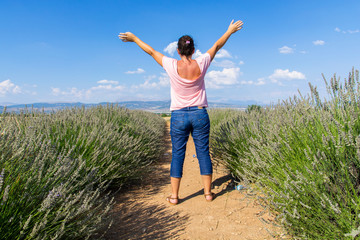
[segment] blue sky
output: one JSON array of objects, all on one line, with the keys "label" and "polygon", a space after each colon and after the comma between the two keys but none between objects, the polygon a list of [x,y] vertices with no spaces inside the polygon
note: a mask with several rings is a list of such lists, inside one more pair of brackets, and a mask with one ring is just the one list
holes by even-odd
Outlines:
[{"label": "blue sky", "polygon": [[133,43],[123,43],[118,38],[119,32],[130,31],[157,50],[166,55],[178,58],[173,43],[184,34],[189,34],[194,38],[198,54],[205,53],[225,31],[232,19],[244,21],[244,28],[232,36],[209,68],[205,79],[207,90],[208,100],[214,102],[234,102],[252,100],[262,103],[276,102],[280,99],[286,99],[299,91],[304,94],[309,92],[308,82],[317,86],[323,97],[325,93],[322,72],[328,80],[335,74],[344,79],[352,68],[360,69],[360,1],[289,0],[263,1],[257,0],[217,1],[213,0],[203,1],[150,1],[140,0],[104,1],[96,0],[78,1],[72,0],[46,1],[40,0],[34,1],[0,0],[0,103],[69,102],[79,101],[86,103],[108,102],[135,100],[170,100],[170,88],[168,79],[163,68]]}]

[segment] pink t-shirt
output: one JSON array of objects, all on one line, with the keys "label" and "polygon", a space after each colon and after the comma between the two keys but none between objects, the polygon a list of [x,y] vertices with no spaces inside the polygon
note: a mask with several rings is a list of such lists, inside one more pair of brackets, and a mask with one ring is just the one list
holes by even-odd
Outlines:
[{"label": "pink t-shirt", "polygon": [[171,91],[171,103],[170,110],[177,110],[185,107],[196,106],[201,106],[206,107],[208,106],[205,88],[205,84],[204,80],[205,74],[211,62],[210,54],[206,53],[195,59],[198,64],[201,74],[198,78],[194,80],[190,80],[180,77],[177,71],[177,60],[175,59],[164,56],[162,62],[163,67],[169,76],[170,77]]}]

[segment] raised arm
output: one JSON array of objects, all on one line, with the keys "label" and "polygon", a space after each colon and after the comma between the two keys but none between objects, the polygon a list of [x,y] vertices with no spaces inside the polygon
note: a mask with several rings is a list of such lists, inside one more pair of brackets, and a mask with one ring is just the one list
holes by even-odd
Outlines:
[{"label": "raised arm", "polygon": [[132,33],[131,32],[127,32],[125,33],[121,33],[119,34],[119,38],[124,42],[134,42],[143,50],[155,59],[155,61],[161,65],[162,67],[162,59],[164,55],[159,52],[158,52],[152,48],[152,47],[145,43],[137,37]]},{"label": "raised arm", "polygon": [[211,59],[212,61],[218,51],[223,47],[231,35],[241,29],[242,29],[243,22],[241,21],[240,20],[234,23],[234,20],[232,20],[227,30],[222,37],[219,38],[215,43],[215,44],[206,52],[210,54]]}]

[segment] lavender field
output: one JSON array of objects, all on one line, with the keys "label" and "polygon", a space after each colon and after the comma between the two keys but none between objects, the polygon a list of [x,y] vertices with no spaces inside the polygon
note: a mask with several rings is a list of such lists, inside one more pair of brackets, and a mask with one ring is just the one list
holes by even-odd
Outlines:
[{"label": "lavender field", "polygon": [[255,186],[260,192],[259,199],[266,208],[277,215],[278,224],[284,226],[293,239],[358,239],[360,231],[360,91],[359,72],[353,70],[344,81],[335,76],[326,84],[328,91],[327,100],[321,100],[315,86],[310,85],[311,95],[295,97],[268,108],[252,108],[245,112],[230,110],[217,110],[211,111],[212,130],[210,143],[213,157],[216,161],[227,166],[236,177],[251,186]]},{"label": "lavender field", "polygon": [[165,120],[154,114],[142,111],[130,110],[111,105],[104,107],[100,106],[87,109],[83,108],[73,108],[59,111],[49,114],[38,112],[23,111],[19,114],[9,114],[5,112],[0,115],[0,233],[1,239],[85,239],[91,237],[100,238],[97,233],[102,232],[111,224],[111,219],[105,218],[113,203],[111,193],[131,180],[139,178],[146,171],[146,167],[158,158],[163,148],[161,139],[164,133]]}]

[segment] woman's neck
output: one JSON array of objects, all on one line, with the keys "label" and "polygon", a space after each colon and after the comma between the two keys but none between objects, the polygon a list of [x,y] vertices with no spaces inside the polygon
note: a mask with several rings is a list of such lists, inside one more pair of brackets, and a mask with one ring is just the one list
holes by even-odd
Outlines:
[{"label": "woman's neck", "polygon": [[185,63],[191,63],[192,61],[192,56],[188,56],[182,55],[179,57],[181,57],[181,61],[183,61]]}]

